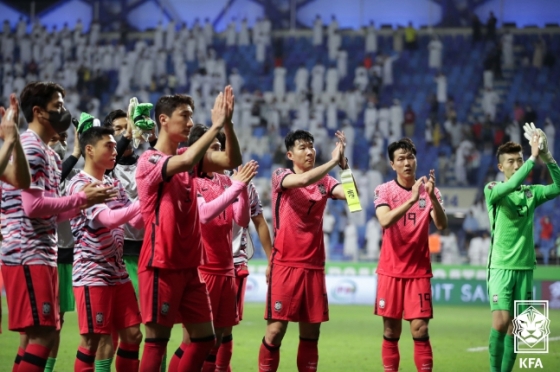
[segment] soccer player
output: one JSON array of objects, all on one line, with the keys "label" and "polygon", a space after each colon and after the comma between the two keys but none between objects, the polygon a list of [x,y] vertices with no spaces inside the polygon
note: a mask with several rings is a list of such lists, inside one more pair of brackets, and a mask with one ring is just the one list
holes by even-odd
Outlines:
[{"label": "soccer player", "polygon": [[435,175],[432,169],[428,177],[424,176],[416,179],[417,158],[415,145],[407,137],[389,145],[388,152],[391,167],[396,173],[396,179],[378,186],[375,190],[374,200],[377,218],[383,229],[382,247],[377,272],[377,293],[375,307],[375,314],[383,317],[383,328],[382,359],[384,371],[398,371],[400,358],[398,344],[402,329],[402,319],[409,321],[411,333],[414,341],[414,360],[418,371],[431,371],[433,367],[433,356],[428,331],[428,322],[433,316],[430,279],[432,275],[428,239],[430,222],[433,221],[437,229],[442,230],[447,227],[447,219],[439,190],[435,186]]},{"label": "soccer player", "polygon": [[[205,284],[199,279],[198,268],[204,261],[204,253],[201,236],[195,179],[198,172],[199,163],[202,159],[201,172],[218,172],[236,167],[241,164],[241,155],[231,119],[233,112],[234,98],[232,89],[228,86],[216,99],[212,113],[212,127],[191,147],[177,150],[179,143],[187,141],[193,122],[194,102],[191,97],[184,95],[162,96],[155,105],[155,116],[159,131],[156,146],[144,152],[138,161],[138,167],[136,175],[139,199],[146,227],[145,237],[139,259],[139,280],[141,312],[146,331],[145,343],[140,372],[155,372],[159,370],[173,324],[181,320],[191,339],[184,339],[181,348],[185,351],[178,367],[179,371],[200,371],[205,359],[215,342],[209,299]],[[226,151],[205,153],[223,127],[227,144]]]},{"label": "soccer player", "polygon": [[27,85],[22,92],[20,98],[22,111],[29,125],[29,129],[21,135],[21,143],[31,171],[31,185],[29,189],[21,191],[5,182],[2,183],[2,197],[1,210],[3,243],[2,248],[2,272],[5,284],[9,311],[9,330],[26,333],[29,342],[24,349],[20,346],[14,367],[18,372],[43,371],[56,336],[56,330],[60,329],[58,295],[57,252],[57,222],[70,218],[79,212],[80,208],[102,202],[114,196],[110,189],[89,184],[84,187],[81,192],[73,196],[59,197],[59,188],[61,163],[59,157],[47,144],[52,137],[59,133],[67,130],[71,123],[71,116],[64,108],[64,89],[57,84],[48,82],[35,82]]},{"label": "soccer player", "polygon": [[339,182],[327,174],[338,165],[345,169],[349,166],[344,156],[345,138],[343,132],[337,132],[336,137],[340,140],[332,152],[331,160],[315,168],[314,137],[308,131],[298,130],[288,134],[285,138],[287,156],[293,163],[293,169],[276,169],[272,177],[272,203],[274,207],[273,221],[275,238],[273,250],[269,263],[270,268],[265,316],[267,326],[259,354],[259,371],[276,371],[279,365],[280,355],[279,350],[289,322],[299,322],[299,333],[300,339],[297,358],[297,367],[299,371],[316,371],[318,363],[318,342],[321,323],[328,320],[328,304],[324,272],[325,258],[322,225],[323,214],[328,198],[339,199],[346,199],[342,186]]},{"label": "soccer player", "polygon": [[[491,182],[485,186],[484,192],[491,224],[492,242],[488,262],[488,292],[492,314],[492,327],[490,332],[489,345],[490,365],[491,371],[512,371],[516,357],[514,350],[514,338],[513,334],[514,300],[532,300],[533,274],[536,264],[533,234],[534,211],[536,207],[560,195],[560,169],[548,150],[545,135],[540,129],[529,135],[531,147],[531,157],[524,163],[521,144],[508,142],[500,146],[497,151],[498,168],[505,176],[505,182]],[[549,185],[522,185],[535,165],[538,156],[548,167],[553,183]],[[539,151],[539,139],[543,139],[543,149]]]},{"label": "soccer player", "polygon": [[124,237],[123,224],[127,222],[136,228],[141,228],[143,224],[138,201],[131,202],[119,181],[105,175],[106,170],[114,168],[116,155],[116,142],[113,136],[113,129],[105,126],[94,127],[81,131],[80,144],[85,160],[84,169],[69,182],[67,191],[69,195],[73,195],[81,190],[84,185],[95,182],[107,187],[113,187],[119,192],[113,200],[84,209],[80,214],[72,219],[72,229],[76,242],[74,253],[73,282],[78,311],[78,318],[81,340],[74,367],[74,372],[91,371],[95,363],[95,370],[110,372],[113,352],[109,350],[95,360],[98,345],[101,338],[109,342],[113,330],[118,330],[121,341],[117,352],[116,365],[117,371],[138,371],[139,365],[138,354],[142,335],[139,328],[141,320],[137,299],[122,258],[122,249]]},{"label": "soccer player", "polygon": [[[7,110],[3,107],[0,107],[0,115],[1,119],[0,126],[0,137],[3,141],[0,151],[0,181],[7,183],[18,189],[25,189],[29,187],[31,180],[29,169],[21,143],[18,129],[19,109],[18,103],[15,94],[10,94],[10,105]],[[0,305],[0,334],[2,331],[1,326],[2,314],[1,303]],[[10,157],[12,157],[12,161],[10,163]],[[2,189],[0,187],[0,194]]]}]

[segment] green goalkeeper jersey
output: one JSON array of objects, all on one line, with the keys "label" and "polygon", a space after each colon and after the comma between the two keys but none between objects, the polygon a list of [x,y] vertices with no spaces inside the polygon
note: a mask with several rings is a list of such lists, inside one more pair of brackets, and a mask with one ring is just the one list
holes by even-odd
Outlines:
[{"label": "green goalkeeper jersey", "polygon": [[560,195],[560,169],[555,162],[547,164],[549,171],[554,182],[549,185],[521,185],[533,168],[534,162],[529,158],[515,173],[507,182],[492,182],[486,185],[484,190],[491,226],[492,241],[488,261],[488,268],[516,270],[531,270],[535,268],[536,264],[533,234],[534,209],[540,205]]}]

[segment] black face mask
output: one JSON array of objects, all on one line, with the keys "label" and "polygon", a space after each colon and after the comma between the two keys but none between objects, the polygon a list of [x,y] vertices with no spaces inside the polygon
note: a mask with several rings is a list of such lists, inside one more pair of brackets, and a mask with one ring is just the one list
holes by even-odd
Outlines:
[{"label": "black face mask", "polygon": [[48,121],[55,132],[58,133],[66,131],[70,126],[72,122],[72,117],[70,113],[66,110],[61,112],[56,111],[52,110],[53,111],[46,111],[49,113],[49,117]]}]

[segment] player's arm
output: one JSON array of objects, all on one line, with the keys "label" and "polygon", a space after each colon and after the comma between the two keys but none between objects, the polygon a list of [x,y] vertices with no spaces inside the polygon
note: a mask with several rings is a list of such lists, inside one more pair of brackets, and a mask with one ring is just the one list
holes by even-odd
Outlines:
[{"label": "player's arm", "polygon": [[553,183],[545,186],[539,185],[533,186],[533,188],[537,203],[537,206],[542,204],[560,195],[560,169],[556,162],[546,163],[551,176]]},{"label": "player's arm", "polygon": [[500,183],[491,183],[487,185],[484,189],[485,198],[488,205],[497,203],[501,199],[509,194],[519,187],[522,184],[533,168],[535,163],[536,157],[532,156],[513,174],[513,175],[510,179],[504,182]]},{"label": "player's arm", "polygon": [[416,181],[412,188],[412,193],[411,198],[396,208],[392,209],[387,205],[379,205],[376,209],[376,215],[380,224],[383,229],[390,227],[403,217],[408,210],[418,201],[419,195],[419,188],[422,183],[426,181],[426,177],[422,177]]},{"label": "player's arm", "polygon": [[289,174],[283,178],[281,185],[282,189],[287,189],[305,187],[315,183],[320,180],[326,175],[335,167],[337,166],[340,161],[341,154],[340,149],[340,143],[338,143],[332,153],[332,157],[329,161],[322,165],[318,167],[312,169],[306,172],[298,174]]},{"label": "player's arm", "polygon": [[[31,177],[28,163],[19,137],[19,133],[17,123],[19,112],[18,103],[14,93],[10,97],[10,107],[6,110],[0,106],[0,116],[2,116],[2,120],[0,124],[0,137],[5,141],[0,149],[0,179],[18,189],[28,189],[31,183]],[[10,156],[13,158],[10,163]]]},{"label": "player's arm", "polygon": [[272,250],[272,242],[268,225],[262,213],[259,214],[251,218],[256,230],[260,241],[264,251],[267,257],[267,260],[270,261],[271,254]]},{"label": "player's arm", "polygon": [[[225,151],[215,151],[205,155],[203,159],[202,170],[205,172],[220,172],[229,169],[233,169],[242,164],[242,157],[239,142],[234,130],[232,118],[234,107],[234,97],[232,88],[229,85],[224,92],[224,98],[226,106],[226,114],[225,122],[223,126],[226,139],[225,147]],[[214,109],[212,112],[212,121],[214,124]],[[221,120],[220,116],[217,120]]]}]

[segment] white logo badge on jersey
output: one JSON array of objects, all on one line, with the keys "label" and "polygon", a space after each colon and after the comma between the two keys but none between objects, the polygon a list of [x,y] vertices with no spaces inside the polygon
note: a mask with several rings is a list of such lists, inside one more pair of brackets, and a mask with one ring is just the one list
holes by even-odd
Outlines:
[{"label": "white logo badge on jersey", "polygon": [[526,198],[532,198],[533,196],[533,195],[531,191],[532,190],[525,190],[525,194]]},{"label": "white logo badge on jersey", "polygon": [[492,298],[493,302],[496,303],[498,302],[498,295],[496,294],[494,294]]},{"label": "white logo badge on jersey", "polygon": [[282,305],[281,301],[276,301],[274,307],[274,308],[276,311],[280,311],[282,309]]},{"label": "white logo badge on jersey", "polygon": [[96,321],[98,325],[102,325],[103,323],[103,321],[104,317],[102,312],[97,312],[96,315]]},{"label": "white logo badge on jersey", "polygon": [[419,205],[420,209],[425,209],[426,207],[426,199],[424,198],[420,198],[419,201]]},{"label": "white logo badge on jersey", "polygon": [[383,309],[385,308],[385,304],[386,304],[385,300],[383,299],[384,298],[380,299],[378,303],[379,307],[379,308]]}]

